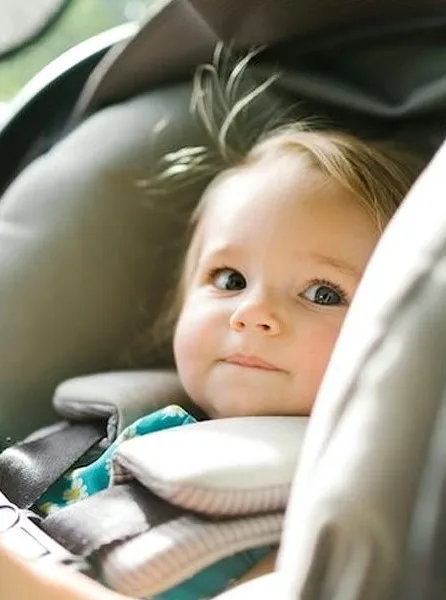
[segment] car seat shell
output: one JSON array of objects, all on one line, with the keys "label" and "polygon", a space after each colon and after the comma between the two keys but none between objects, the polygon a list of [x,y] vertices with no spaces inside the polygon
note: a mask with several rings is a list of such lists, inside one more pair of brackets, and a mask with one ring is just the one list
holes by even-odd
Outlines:
[{"label": "car seat shell", "polygon": [[[377,253],[339,343],[318,401],[297,478],[278,570],[286,582],[282,598],[344,596],[342,586],[352,584],[348,577],[349,556],[363,533],[372,550],[389,550],[388,562],[381,560],[369,581],[370,570],[344,593],[347,598],[399,598],[400,580],[408,551],[407,536],[435,417],[444,388],[443,361],[444,326],[439,295],[444,288],[443,213],[441,198],[445,152],[444,147],[411,195],[411,202],[396,218]],[[141,282],[147,275],[143,259],[149,247],[141,232],[137,256],[131,249],[131,222],[126,220],[122,189],[118,199],[113,199],[114,186],[102,178],[113,167],[122,172],[141,174],[146,167],[145,156],[154,157],[153,148],[147,141],[165,117],[170,123],[182,114],[185,129],[156,146],[161,153],[181,141],[201,138],[195,129],[185,134],[190,126],[185,108],[189,89],[181,84],[146,92],[143,96],[115,103],[94,114],[37,162],[27,168],[7,191],[0,206],[0,243],[20,231],[16,246],[6,243],[0,268],[0,293],[5,293],[0,324],[3,339],[10,340],[19,333],[20,352],[12,350],[4,371],[12,374],[10,382],[2,376],[2,406],[7,428],[0,436],[16,438],[52,418],[48,399],[56,381],[90,370],[113,368],[115,348],[138,326],[131,316],[147,291]],[[41,239],[51,240],[44,219],[35,221],[42,210],[49,215],[63,188],[66,205],[74,207],[84,193],[89,211],[106,194],[119,204],[115,213],[124,225],[98,243],[102,253],[89,241],[83,255],[77,242],[86,222],[65,220],[56,242],[47,246],[48,276],[27,258],[40,255],[29,241],[35,239],[34,223],[39,222]],[[138,290],[124,299],[114,298],[123,284],[131,288],[135,271],[118,268],[119,277],[103,266],[116,248],[125,250],[138,267]],[[404,459],[405,449],[410,469],[402,473],[401,513],[392,481],[378,470],[398,466]],[[87,146],[90,139],[102,140],[110,163],[102,155],[93,160],[93,149],[89,147],[85,157],[78,158],[79,148]],[[335,537],[339,522],[351,527],[350,514],[364,520],[365,528],[356,527],[351,537]],[[356,499],[356,477],[367,472],[367,464],[377,469],[377,478],[368,480]],[[418,122],[422,132],[425,117],[434,126],[440,108],[435,100]],[[95,232],[105,225],[100,211],[86,217]],[[51,202],[46,189],[37,187],[43,176],[54,176]],[[417,413],[404,416],[404,400],[410,396],[417,404]],[[104,284],[98,298],[96,282],[87,294],[81,283],[92,283],[98,275]],[[386,338],[386,315],[394,317],[394,338]],[[77,333],[65,326],[72,315],[81,315]],[[85,265],[95,264],[90,280],[79,267],[79,256]],[[324,526],[331,526],[335,535],[319,544]],[[44,315],[49,312],[58,324],[50,334]],[[355,441],[364,454],[354,455],[344,440]],[[374,443],[385,432],[388,444],[379,452]],[[379,406],[380,396],[395,402],[388,422],[389,405]],[[54,248],[62,248],[66,258],[54,264]],[[75,175],[80,188],[70,196],[69,180]],[[439,579],[436,598],[444,597],[444,580]],[[93,180],[81,179],[94,163]],[[134,189],[135,196],[128,203],[134,206],[143,199]],[[368,290],[371,298],[379,298],[378,306],[367,305]],[[114,155],[112,140],[126,150]],[[19,301],[31,297],[34,314],[30,316],[28,303]],[[149,282],[156,285],[158,277],[153,269]],[[351,360],[351,347],[363,349]],[[49,343],[51,350],[47,355],[38,353]],[[429,399],[429,409],[423,413],[423,399]],[[42,318],[36,335],[35,314]],[[35,407],[27,414],[21,414],[33,401]],[[392,446],[391,427],[398,431]],[[165,112],[167,97],[173,110]],[[180,240],[181,226],[177,223],[176,235]],[[120,123],[119,137],[112,129]],[[153,315],[162,301],[157,297]],[[423,377],[412,386],[410,378]],[[388,288],[378,291],[384,279]],[[161,243],[167,229],[156,238]],[[330,468],[335,455],[337,469]],[[404,296],[410,285],[413,295]],[[11,263],[18,270],[12,277]],[[87,305],[88,320],[82,320]],[[37,188],[39,201],[32,199]],[[23,372],[28,380],[19,381]],[[387,115],[389,123],[396,115]],[[131,139],[140,141],[132,147]]]}]

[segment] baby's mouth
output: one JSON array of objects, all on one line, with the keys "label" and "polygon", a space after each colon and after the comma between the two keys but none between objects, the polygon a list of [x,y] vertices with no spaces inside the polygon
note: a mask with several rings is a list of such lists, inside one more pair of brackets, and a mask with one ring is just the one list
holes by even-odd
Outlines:
[{"label": "baby's mouth", "polygon": [[224,362],[242,367],[270,371],[281,371],[283,370],[272,364],[265,361],[259,357],[252,355],[247,355],[240,353],[236,353],[225,357]]}]

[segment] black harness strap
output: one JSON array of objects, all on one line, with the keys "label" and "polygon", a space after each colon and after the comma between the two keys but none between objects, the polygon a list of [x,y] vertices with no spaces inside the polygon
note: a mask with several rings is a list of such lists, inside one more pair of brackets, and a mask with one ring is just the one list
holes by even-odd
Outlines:
[{"label": "black harness strap", "polygon": [[4,450],[0,455],[0,489],[10,501],[23,509],[31,507],[48,488],[89,450],[105,436],[106,421],[98,421],[90,423],[67,424],[45,435],[21,442]]}]

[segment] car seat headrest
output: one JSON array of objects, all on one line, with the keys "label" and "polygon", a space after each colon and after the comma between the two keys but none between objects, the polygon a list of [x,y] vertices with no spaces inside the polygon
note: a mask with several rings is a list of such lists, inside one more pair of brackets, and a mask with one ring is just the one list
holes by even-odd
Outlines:
[{"label": "car seat headrest", "polygon": [[324,593],[341,597],[355,576],[355,593],[351,599],[394,598],[407,548],[408,531],[422,471],[428,455],[429,444],[445,389],[446,324],[444,302],[446,286],[446,255],[445,251],[446,207],[442,197],[446,149],[444,145],[429,167],[417,182],[382,238],[361,282],[332,357],[311,418],[292,494],[279,566],[298,597],[307,586],[316,591],[323,585]]}]

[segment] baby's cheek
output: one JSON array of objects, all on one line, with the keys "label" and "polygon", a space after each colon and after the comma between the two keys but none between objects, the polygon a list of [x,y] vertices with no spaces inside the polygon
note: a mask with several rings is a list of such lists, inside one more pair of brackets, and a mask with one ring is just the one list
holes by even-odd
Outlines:
[{"label": "baby's cheek", "polygon": [[194,362],[196,350],[197,336],[192,335],[192,328],[187,320],[180,318],[174,333],[173,346],[175,361],[180,378],[183,378],[189,371]]},{"label": "baby's cheek", "polygon": [[314,328],[312,332],[309,332],[305,345],[306,349],[307,371],[309,378],[309,385],[313,394],[316,395],[321,382],[331,356],[341,328],[341,323],[326,327]]},{"label": "baby's cheek", "polygon": [[196,311],[185,312],[180,317],[174,335],[173,346],[175,361],[179,377],[184,388],[190,397],[194,400],[200,395],[202,384],[205,354],[203,343],[206,338],[200,320],[197,316]]}]

